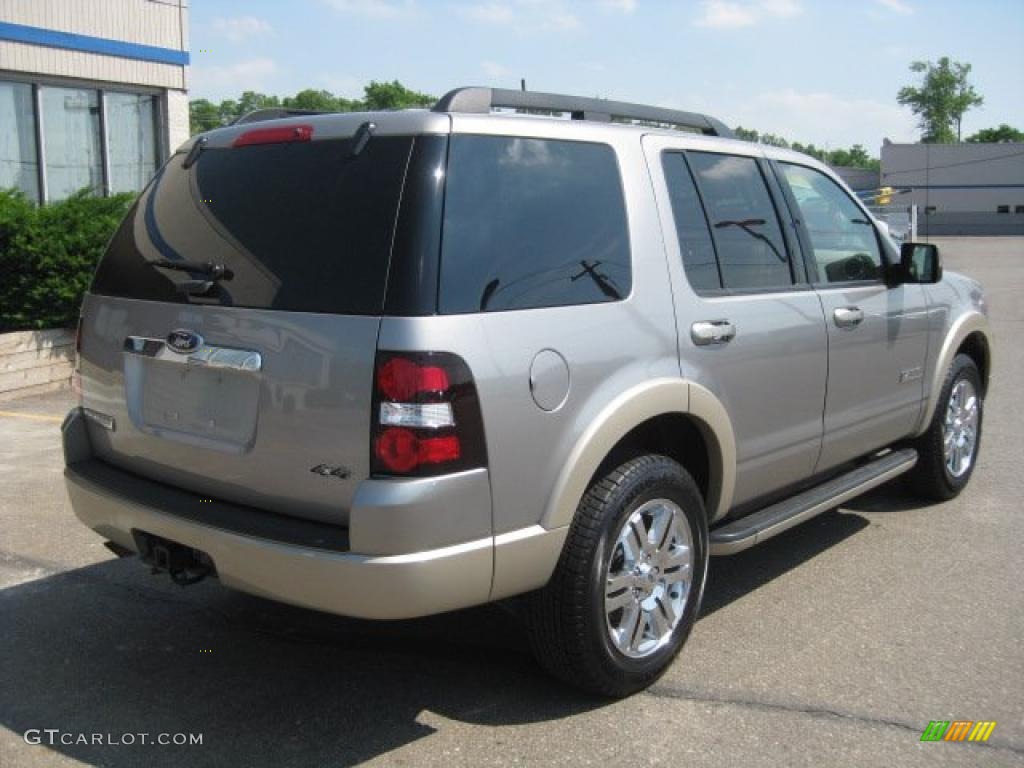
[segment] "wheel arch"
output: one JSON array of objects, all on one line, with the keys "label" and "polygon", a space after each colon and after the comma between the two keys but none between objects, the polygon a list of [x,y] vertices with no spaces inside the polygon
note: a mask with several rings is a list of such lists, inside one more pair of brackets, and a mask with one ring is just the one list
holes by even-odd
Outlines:
[{"label": "wheel arch", "polygon": [[[735,481],[735,444],[731,422],[724,407],[712,393],[701,385],[683,380],[662,378],[641,384],[620,395],[600,411],[577,441],[563,467],[548,502],[541,524],[550,529],[569,525],[586,490],[600,470],[616,459],[626,460],[640,449],[667,454],[687,467],[701,488],[710,522],[723,516],[731,503]],[[681,430],[679,436],[673,435],[673,428]]]},{"label": "wheel arch", "polygon": [[916,434],[921,435],[928,429],[934,415],[945,378],[955,356],[960,353],[968,354],[978,366],[981,373],[983,393],[987,392],[991,371],[991,338],[988,319],[982,313],[974,311],[966,313],[955,321],[948,331],[937,355],[935,364],[930,373],[930,386]]}]

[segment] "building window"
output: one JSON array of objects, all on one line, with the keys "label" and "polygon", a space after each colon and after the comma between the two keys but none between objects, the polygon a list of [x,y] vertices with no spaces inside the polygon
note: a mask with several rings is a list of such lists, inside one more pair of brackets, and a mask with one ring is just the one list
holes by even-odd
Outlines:
[{"label": "building window", "polygon": [[88,188],[95,194],[102,194],[103,186],[98,92],[92,90],[42,87],[40,93],[47,194],[48,200],[61,200],[84,188]]},{"label": "building window", "polygon": [[1015,208],[1015,213],[1018,214],[1024,214],[1024,205],[1016,205]]},{"label": "building window", "polygon": [[155,129],[154,98],[148,95],[125,93],[108,92],[104,94],[105,100],[106,135],[109,169],[109,189],[112,194],[123,192],[136,192],[142,189],[155,172],[157,163],[157,146]]},{"label": "building window", "polygon": [[31,84],[0,82],[0,124],[6,127],[0,134],[0,189],[17,188],[32,200],[39,200],[39,180],[36,141],[36,127]]},{"label": "building window", "polygon": [[1002,214],[1008,214],[1010,210],[1009,205],[998,205],[997,208],[997,213]]},{"label": "building window", "polygon": [[[0,132],[0,189],[15,187],[36,202],[63,200],[83,188],[97,195],[142,191],[162,161],[156,96],[147,94],[0,81],[0,124],[6,129]],[[41,135],[41,147],[36,137]]]}]

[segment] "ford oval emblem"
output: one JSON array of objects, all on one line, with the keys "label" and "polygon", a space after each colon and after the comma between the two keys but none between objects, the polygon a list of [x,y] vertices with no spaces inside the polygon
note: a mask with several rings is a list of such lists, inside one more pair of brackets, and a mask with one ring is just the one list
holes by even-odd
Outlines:
[{"label": "ford oval emblem", "polygon": [[167,346],[174,351],[181,354],[188,354],[193,352],[201,346],[203,342],[202,336],[194,332],[182,329],[178,329],[171,332],[167,337]]}]

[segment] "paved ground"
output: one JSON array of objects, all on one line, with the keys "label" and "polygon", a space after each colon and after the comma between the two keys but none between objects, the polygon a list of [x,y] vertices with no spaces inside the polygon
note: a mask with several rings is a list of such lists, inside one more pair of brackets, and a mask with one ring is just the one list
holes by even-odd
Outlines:
[{"label": "paved ground", "polygon": [[[945,241],[946,263],[981,279],[990,292],[998,349],[981,462],[968,492],[947,505],[925,506],[889,486],[740,556],[713,561],[704,614],[683,654],[652,691],[612,705],[583,698],[542,677],[530,659],[519,624],[501,608],[489,607],[425,621],[379,625],[316,614],[229,592],[210,582],[185,590],[148,575],[134,560],[114,561],[94,535],[73,521],[61,484],[57,426],[70,398],[51,396],[0,406],[0,730],[0,766],[58,765],[343,765],[363,761],[402,765],[580,764],[751,765],[1024,765],[1024,592],[1022,588],[1024,413],[1018,398],[1024,368],[1024,238]],[[58,728],[67,733],[203,733],[203,746],[158,749],[150,746],[25,745],[21,733],[30,728]],[[922,729],[933,719],[997,720],[988,745],[918,742]]]}]

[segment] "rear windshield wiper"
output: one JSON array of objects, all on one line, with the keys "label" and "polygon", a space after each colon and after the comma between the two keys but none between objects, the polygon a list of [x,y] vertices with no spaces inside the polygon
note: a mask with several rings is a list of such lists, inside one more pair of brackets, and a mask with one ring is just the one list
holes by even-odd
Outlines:
[{"label": "rear windshield wiper", "polygon": [[182,271],[205,276],[209,281],[232,280],[234,273],[223,264],[217,264],[210,262],[200,262],[184,260],[176,260],[160,259],[149,262],[154,266],[178,271]]}]

